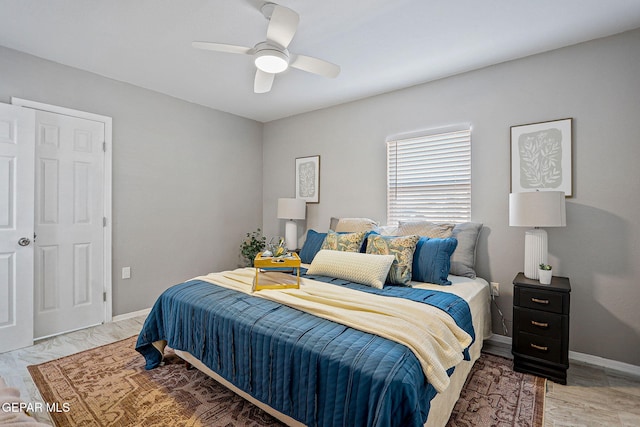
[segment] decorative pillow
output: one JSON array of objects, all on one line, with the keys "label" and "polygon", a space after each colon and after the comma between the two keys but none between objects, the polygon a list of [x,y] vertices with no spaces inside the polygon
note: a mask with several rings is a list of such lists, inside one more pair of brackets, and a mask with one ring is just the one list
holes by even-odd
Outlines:
[{"label": "decorative pillow", "polygon": [[339,232],[353,232],[368,231],[374,229],[378,224],[374,221],[368,218],[331,218],[330,229]]},{"label": "decorative pillow", "polygon": [[451,285],[451,281],[448,280],[448,275],[450,271],[451,257],[456,248],[458,243],[456,239],[452,237],[443,239],[435,238],[421,237],[417,243],[415,252],[413,258],[413,264],[412,277],[414,281],[432,283],[442,285]]},{"label": "decorative pillow", "polygon": [[451,257],[451,268],[450,273],[454,275],[468,277],[474,279],[476,278],[475,264],[477,243],[483,224],[470,222],[455,225],[452,236],[458,240],[457,248]]},{"label": "decorative pillow", "polygon": [[363,241],[363,243],[360,250],[361,253],[367,253],[367,251],[368,237],[372,235],[378,235],[379,233],[375,230],[371,230],[367,232],[366,231]]},{"label": "decorative pillow", "polygon": [[325,249],[338,251],[359,252],[360,250],[366,233],[364,232],[350,233],[340,234],[334,231],[329,230],[323,243],[320,249]]},{"label": "decorative pillow", "polygon": [[412,279],[412,268],[414,252],[418,241],[420,237],[416,235],[412,236],[408,236],[394,237],[371,234],[368,238],[366,252],[371,254],[380,255],[394,255],[394,260],[389,272],[386,283],[407,286]]},{"label": "decorative pillow", "polygon": [[307,236],[299,255],[302,262],[305,263],[310,264],[317,253],[319,252],[326,237],[326,233],[319,233],[311,229],[307,231]]},{"label": "decorative pillow", "polygon": [[392,255],[377,255],[349,252],[326,250],[321,250],[316,255],[307,272],[310,275],[319,275],[333,277],[367,285],[375,288],[382,289],[391,266],[396,257]]},{"label": "decorative pillow", "polygon": [[452,231],[455,225],[452,223],[436,223],[428,221],[400,221],[398,227],[399,231],[398,235],[417,235],[432,238],[446,238],[452,236]]},{"label": "decorative pillow", "polygon": [[375,231],[379,234],[383,236],[400,236],[399,230],[397,226],[389,225],[385,225],[387,226],[380,226],[375,229]]}]

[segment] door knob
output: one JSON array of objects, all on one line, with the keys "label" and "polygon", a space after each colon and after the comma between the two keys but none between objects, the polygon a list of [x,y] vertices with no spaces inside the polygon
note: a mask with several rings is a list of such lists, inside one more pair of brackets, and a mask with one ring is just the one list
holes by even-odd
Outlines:
[{"label": "door knob", "polygon": [[25,237],[19,239],[18,244],[21,246],[27,246],[31,243],[30,239],[29,239]]}]

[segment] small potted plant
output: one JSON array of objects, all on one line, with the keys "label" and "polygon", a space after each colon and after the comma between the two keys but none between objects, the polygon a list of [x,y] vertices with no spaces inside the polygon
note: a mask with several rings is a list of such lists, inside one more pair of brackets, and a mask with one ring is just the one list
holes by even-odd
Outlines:
[{"label": "small potted plant", "polygon": [[265,249],[265,244],[266,238],[263,236],[260,227],[256,231],[246,234],[246,238],[242,243],[240,247],[242,256],[247,262],[248,266],[252,266],[256,255]]},{"label": "small potted plant", "polygon": [[544,284],[547,285],[551,283],[552,275],[553,274],[551,265],[543,263],[542,263],[540,264],[539,265],[539,280],[540,284]]}]

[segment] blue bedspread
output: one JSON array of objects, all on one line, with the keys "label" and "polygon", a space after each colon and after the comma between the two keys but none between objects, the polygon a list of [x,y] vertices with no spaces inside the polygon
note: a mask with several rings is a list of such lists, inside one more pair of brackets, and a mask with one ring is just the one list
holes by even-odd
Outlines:
[{"label": "blue bedspread", "polygon": [[[166,340],[170,347],[189,352],[218,374],[257,399],[309,426],[422,426],[426,420],[435,389],[427,383],[418,360],[408,348],[401,344],[311,315],[283,305],[205,282],[194,280],[171,287],[160,296],[146,320],[135,347],[145,358],[149,369],[158,366],[162,357],[152,345],[153,341]],[[471,315],[467,303],[457,296],[444,292],[398,287],[386,287],[380,290],[339,280],[307,276],[319,280],[364,291],[409,299],[437,306],[451,315],[459,326],[474,338]]]}]

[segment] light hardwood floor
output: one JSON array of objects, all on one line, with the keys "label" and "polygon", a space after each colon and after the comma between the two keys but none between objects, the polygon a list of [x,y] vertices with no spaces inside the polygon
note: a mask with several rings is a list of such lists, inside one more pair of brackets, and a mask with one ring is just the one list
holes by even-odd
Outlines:
[{"label": "light hardwood floor", "polygon": [[[564,386],[548,381],[545,403],[545,427],[584,426],[609,426],[640,427],[640,378],[594,366],[572,362],[568,374],[568,384]],[[0,354],[0,375],[10,386],[18,388],[24,401],[33,403],[42,401],[26,367],[126,338],[139,333],[145,318],[141,316],[130,319],[98,326],[44,340],[30,347]],[[487,342],[483,351],[511,358],[510,347]],[[52,423],[46,413],[34,414],[39,421]]]},{"label": "light hardwood floor", "polygon": [[[545,427],[583,426],[632,427],[640,427],[640,377],[635,377],[627,374],[596,366],[570,361],[567,385],[558,384],[547,380],[547,390],[545,398]],[[499,355],[505,357],[512,358],[510,346],[486,341],[483,351]]]}]

